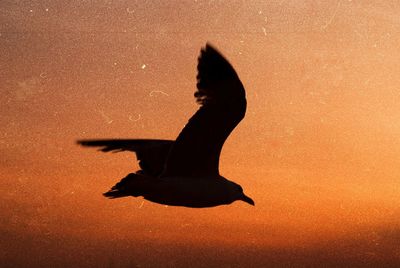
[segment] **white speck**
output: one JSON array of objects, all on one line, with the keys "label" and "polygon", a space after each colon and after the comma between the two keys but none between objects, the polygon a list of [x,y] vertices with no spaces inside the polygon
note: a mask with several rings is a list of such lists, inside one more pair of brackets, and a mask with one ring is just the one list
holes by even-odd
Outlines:
[{"label": "white speck", "polygon": [[268,17],[265,17],[264,21],[267,23],[268,23]]},{"label": "white speck", "polygon": [[363,37],[363,35],[359,32],[356,30],[353,31],[360,37]]},{"label": "white speck", "polygon": [[104,111],[98,111],[106,122],[108,123],[106,124],[111,124],[113,121],[110,117],[105,114]]},{"label": "white speck", "polygon": [[326,23],[326,24],[321,27],[321,29],[325,29],[333,22],[334,18],[335,18],[340,6],[341,2],[342,1],[338,0],[337,3],[336,7],[331,17],[330,18]]},{"label": "white speck", "polygon": [[32,9],[28,11],[32,13],[34,11]]},{"label": "white speck", "polygon": [[24,101],[35,96],[36,95],[41,93],[44,91],[39,86],[40,81],[38,77],[33,77],[31,78],[23,81],[17,82],[19,87],[14,90],[15,98],[16,100],[20,101]]},{"label": "white speck", "polygon": [[144,203],[144,202],[143,200],[138,208],[141,209],[143,207]]},{"label": "white speck", "polygon": [[44,10],[47,12],[50,10],[47,8]]},{"label": "white speck", "polygon": [[117,64],[117,62],[114,62],[114,66],[118,65]]},{"label": "white speck", "polygon": [[128,6],[126,9],[127,13],[130,13],[131,14],[135,12],[135,10],[134,9],[130,9]]},{"label": "white speck", "polygon": [[145,69],[146,68],[146,64],[143,64],[141,67],[141,69]]},{"label": "white speck", "polygon": [[141,118],[141,114],[138,114],[137,118],[133,119],[132,116],[129,116],[129,120],[131,121],[135,121],[135,122],[140,120]]},{"label": "white speck", "polygon": [[151,97],[153,97],[155,93],[158,93],[168,96],[170,95],[162,91],[158,90],[154,90],[150,92],[149,95]]},{"label": "white speck", "polygon": [[291,127],[285,127],[285,131],[287,135],[292,136],[294,135],[294,129]]},{"label": "white speck", "polygon": [[261,10],[257,13],[261,15],[262,13],[262,11]]},{"label": "white speck", "polygon": [[262,30],[265,36],[267,35],[267,32],[265,27],[262,27]]}]

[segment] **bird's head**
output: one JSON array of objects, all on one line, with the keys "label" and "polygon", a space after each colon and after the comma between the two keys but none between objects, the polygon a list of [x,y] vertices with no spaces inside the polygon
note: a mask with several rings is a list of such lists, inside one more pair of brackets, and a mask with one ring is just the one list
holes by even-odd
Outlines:
[{"label": "bird's head", "polygon": [[251,198],[244,194],[242,187],[240,187],[240,191],[236,199],[236,200],[240,200],[245,202],[253,206],[255,206],[255,203]]},{"label": "bird's head", "polygon": [[235,183],[234,182],[231,188],[231,193],[230,193],[232,201],[231,202],[237,201],[238,200],[243,201],[253,206],[255,206],[255,203],[251,198],[244,194],[243,188],[239,185]]}]

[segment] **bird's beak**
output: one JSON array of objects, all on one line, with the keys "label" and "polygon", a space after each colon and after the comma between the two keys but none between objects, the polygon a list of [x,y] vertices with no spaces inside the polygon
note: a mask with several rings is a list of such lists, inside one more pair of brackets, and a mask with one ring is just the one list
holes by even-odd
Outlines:
[{"label": "bird's beak", "polygon": [[241,197],[238,199],[245,202],[253,206],[255,206],[255,202],[249,197],[247,196],[243,193]]}]

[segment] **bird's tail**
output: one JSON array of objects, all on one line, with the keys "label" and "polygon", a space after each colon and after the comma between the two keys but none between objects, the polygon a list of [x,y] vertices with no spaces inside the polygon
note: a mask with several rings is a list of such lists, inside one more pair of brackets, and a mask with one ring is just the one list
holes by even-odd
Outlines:
[{"label": "bird's tail", "polygon": [[128,174],[128,175],[115,185],[108,191],[102,194],[106,197],[111,199],[124,197],[129,196],[137,196],[141,195],[140,191],[140,187],[136,187],[137,181],[141,179],[140,175],[133,173]]}]

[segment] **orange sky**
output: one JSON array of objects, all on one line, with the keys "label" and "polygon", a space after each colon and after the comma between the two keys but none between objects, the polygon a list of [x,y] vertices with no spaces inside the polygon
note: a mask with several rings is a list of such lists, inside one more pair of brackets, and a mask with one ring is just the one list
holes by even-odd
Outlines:
[{"label": "orange sky", "polygon": [[[14,267],[74,266],[87,267],[126,267],[134,262],[125,256],[135,252],[138,264],[144,267],[185,267],[184,258],[190,258],[202,267],[249,265],[264,267],[265,262],[280,264],[285,261],[295,267],[319,261],[333,265],[341,258],[351,263],[396,265],[400,258],[398,246],[400,242],[400,100],[399,5],[394,1],[358,1],[354,0],[320,1],[179,1],[65,1],[3,1],[0,5],[0,79],[2,86],[0,92],[0,228],[3,238],[0,244],[0,261]],[[195,209],[166,207],[133,198],[108,201],[100,195],[121,178],[138,168],[133,154],[103,154],[76,146],[74,140],[86,138],[151,138],[174,139],[197,107],[193,97],[198,53],[207,40],[217,47],[232,63],[246,88],[248,103],[247,115],[228,140],[223,150],[220,170],[224,176],[242,185],[246,193],[256,201],[256,208],[240,203],[208,209]],[[156,263],[150,251],[169,265]],[[209,253],[222,248],[221,259]]]}]

